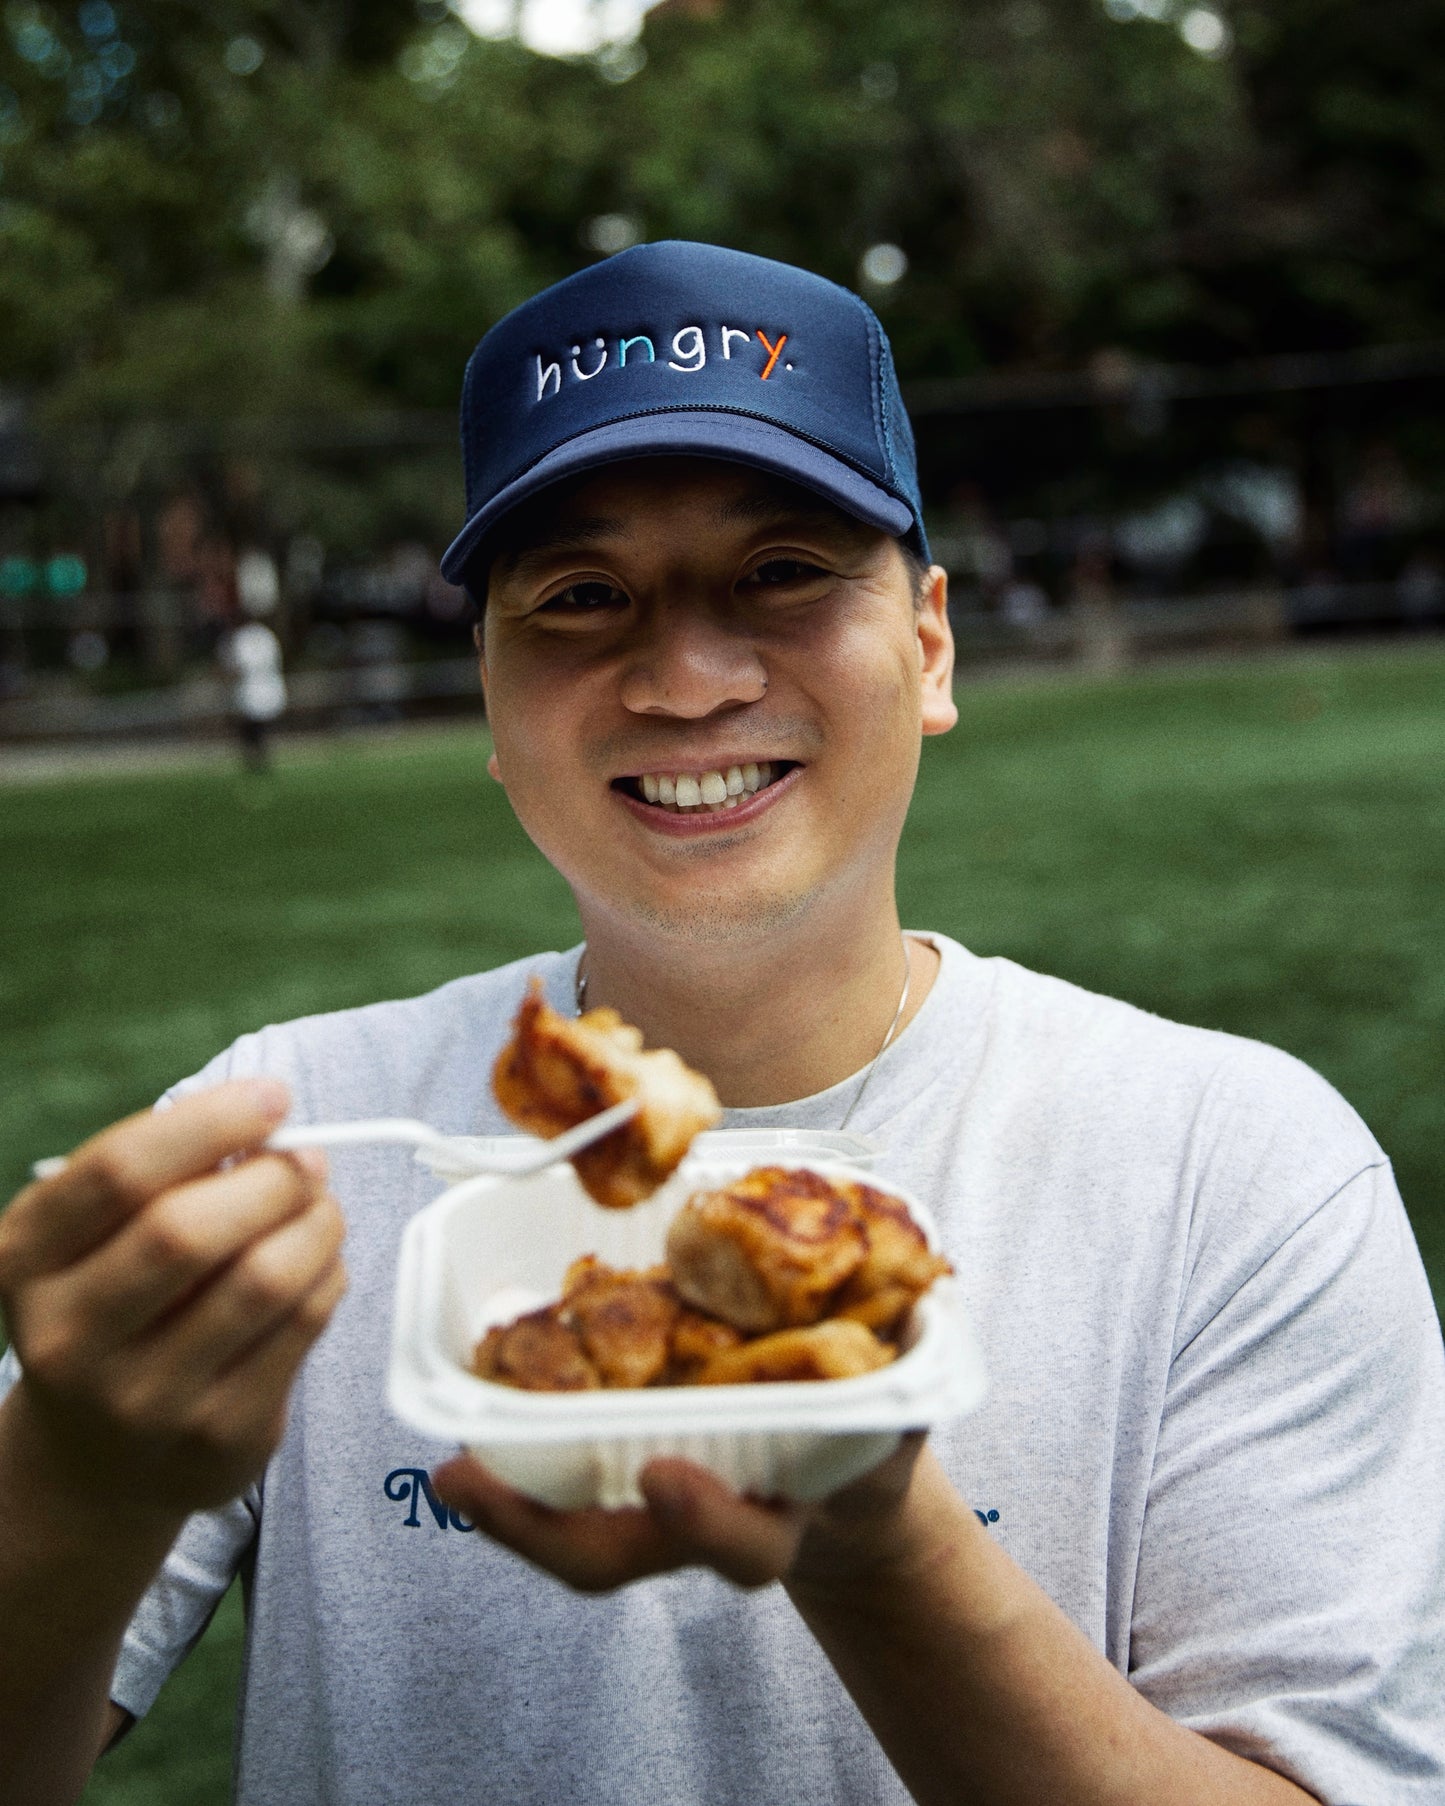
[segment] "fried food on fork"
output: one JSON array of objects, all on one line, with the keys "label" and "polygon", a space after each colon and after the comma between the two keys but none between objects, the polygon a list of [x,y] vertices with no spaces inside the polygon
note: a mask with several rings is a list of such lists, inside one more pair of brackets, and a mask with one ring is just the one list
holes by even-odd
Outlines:
[{"label": "fried food on fork", "polygon": [[640,1111],[628,1122],[572,1158],[580,1182],[597,1203],[610,1208],[626,1208],[650,1196],[675,1170],[696,1135],[721,1120],[721,1110],[711,1082],[686,1066],[672,1049],[644,1050],[641,1033],[609,1008],[595,1008],[570,1021],[544,1003],[540,982],[534,979],[518,1011],[513,1035],[494,1063],[493,1082],[498,1102],[510,1120],[536,1135],[551,1138],[624,1099],[640,1097]]}]

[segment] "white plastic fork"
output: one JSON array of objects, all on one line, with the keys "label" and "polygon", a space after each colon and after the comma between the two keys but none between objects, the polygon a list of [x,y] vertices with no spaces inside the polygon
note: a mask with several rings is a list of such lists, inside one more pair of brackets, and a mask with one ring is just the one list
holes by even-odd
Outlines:
[{"label": "white plastic fork", "polygon": [[[399,1118],[288,1126],[276,1131],[264,1145],[278,1151],[365,1144],[410,1144],[415,1150],[415,1159],[439,1177],[453,1180],[486,1174],[518,1178],[530,1176],[581,1151],[629,1121],[639,1110],[640,1100],[633,1097],[592,1116],[557,1137],[538,1143],[527,1137],[512,1156],[497,1157],[496,1138],[491,1138],[484,1157],[471,1138],[448,1136],[418,1120]],[[51,1178],[65,1169],[69,1157],[61,1156],[35,1161],[31,1170],[35,1179]]]}]

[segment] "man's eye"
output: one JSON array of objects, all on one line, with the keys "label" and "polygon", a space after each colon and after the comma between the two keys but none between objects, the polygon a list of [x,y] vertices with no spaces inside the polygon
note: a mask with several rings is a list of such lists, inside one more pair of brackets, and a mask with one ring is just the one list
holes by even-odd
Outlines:
[{"label": "man's eye", "polygon": [[778,588],[812,581],[826,574],[819,566],[802,560],[785,558],[767,560],[755,569],[748,578],[748,583],[761,588]]},{"label": "man's eye", "polygon": [[540,604],[539,612],[559,614],[586,615],[627,606],[627,598],[620,590],[600,580],[586,580],[569,585]]}]

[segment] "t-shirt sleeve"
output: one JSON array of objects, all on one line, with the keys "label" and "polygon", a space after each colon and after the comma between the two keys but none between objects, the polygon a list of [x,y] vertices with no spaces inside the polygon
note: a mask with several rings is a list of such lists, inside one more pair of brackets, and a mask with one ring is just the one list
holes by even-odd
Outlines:
[{"label": "t-shirt sleeve", "polygon": [[225,1506],[189,1517],[156,1579],[142,1598],[124,1638],[110,1690],[112,1700],[138,1718],[148,1711],[169,1675],[199,1639],[254,1539],[259,1517],[258,1495],[255,1488]]},{"label": "t-shirt sleeve", "polygon": [[1445,1798],[1445,1362],[1430,1292],[1388,1164],[1377,1158],[1321,1199],[1235,1285],[1185,1301],[1155,1456],[1136,1583],[1130,1665],[1133,1683],[1168,1715],[1239,1754],[1282,1772],[1332,1806],[1419,1806]]}]

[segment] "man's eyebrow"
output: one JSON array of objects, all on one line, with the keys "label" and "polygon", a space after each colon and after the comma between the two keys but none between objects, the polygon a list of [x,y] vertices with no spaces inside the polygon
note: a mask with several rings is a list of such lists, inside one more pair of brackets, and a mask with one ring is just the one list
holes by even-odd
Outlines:
[{"label": "man's eyebrow", "polygon": [[864,526],[821,497],[814,497],[805,492],[781,493],[769,487],[746,490],[719,503],[714,516],[722,524],[751,524],[764,522],[797,520],[811,525],[832,526],[846,532],[856,529],[867,532]]},{"label": "man's eyebrow", "polygon": [[584,548],[601,540],[626,536],[628,530],[625,522],[615,517],[594,516],[565,518],[551,525],[541,524],[527,533],[520,543],[499,552],[496,563],[504,571],[513,572],[543,561],[548,556],[558,552]]},{"label": "man's eyebrow", "polygon": [[[713,517],[722,525],[796,521],[810,525],[832,528],[849,535],[867,536],[868,528],[828,502],[805,491],[764,486],[745,490],[719,501]],[[515,543],[498,551],[494,567],[505,576],[525,572],[556,554],[585,549],[604,540],[629,537],[629,523],[615,516],[564,516],[553,521],[541,520],[519,533]]]}]

